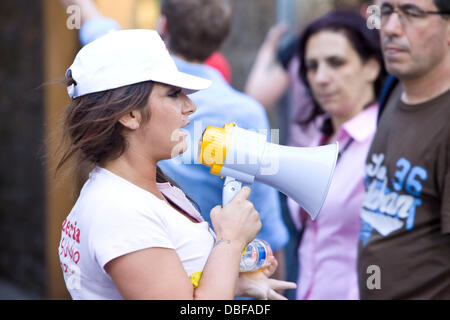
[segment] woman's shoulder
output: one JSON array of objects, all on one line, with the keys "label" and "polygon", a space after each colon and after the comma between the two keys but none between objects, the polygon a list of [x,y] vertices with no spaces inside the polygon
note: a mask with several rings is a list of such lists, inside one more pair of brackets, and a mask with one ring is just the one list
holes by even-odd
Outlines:
[{"label": "woman's shoulder", "polygon": [[149,192],[135,185],[103,168],[97,167],[90,173],[89,177],[82,190],[75,206],[83,214],[88,214],[92,222],[99,221],[111,220],[115,218],[121,220],[131,219],[134,216],[140,216],[160,219],[163,215],[166,209],[164,202]]}]

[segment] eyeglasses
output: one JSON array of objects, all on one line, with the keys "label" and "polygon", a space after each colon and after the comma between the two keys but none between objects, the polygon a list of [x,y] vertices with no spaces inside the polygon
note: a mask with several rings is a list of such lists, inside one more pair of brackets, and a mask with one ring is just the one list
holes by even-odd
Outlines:
[{"label": "eyeglasses", "polygon": [[410,4],[400,5],[395,10],[392,5],[384,3],[381,7],[380,13],[381,19],[381,24],[386,24],[390,17],[394,12],[398,15],[400,20],[405,23],[405,22],[409,24],[414,24],[418,23],[423,20],[429,15],[450,15],[450,12],[434,11],[426,11],[421,9],[416,6]]}]

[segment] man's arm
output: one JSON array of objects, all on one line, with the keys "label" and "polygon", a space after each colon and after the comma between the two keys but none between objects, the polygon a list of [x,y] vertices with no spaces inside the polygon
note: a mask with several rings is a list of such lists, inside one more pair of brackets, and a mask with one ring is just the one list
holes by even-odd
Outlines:
[{"label": "man's arm", "polygon": [[276,103],[281,97],[287,89],[289,85],[289,75],[277,59],[277,51],[280,40],[286,31],[286,26],[282,25],[278,25],[271,28],[268,33],[264,42],[260,48],[257,57],[247,80],[245,87],[245,92],[264,106],[266,110],[272,109]]}]

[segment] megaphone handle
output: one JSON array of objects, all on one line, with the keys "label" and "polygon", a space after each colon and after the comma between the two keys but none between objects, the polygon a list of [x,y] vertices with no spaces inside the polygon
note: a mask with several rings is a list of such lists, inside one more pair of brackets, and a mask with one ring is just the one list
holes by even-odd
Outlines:
[{"label": "megaphone handle", "polygon": [[230,202],[241,189],[242,187],[242,183],[234,178],[227,176],[225,180],[223,188],[222,201],[222,205],[224,206]]}]

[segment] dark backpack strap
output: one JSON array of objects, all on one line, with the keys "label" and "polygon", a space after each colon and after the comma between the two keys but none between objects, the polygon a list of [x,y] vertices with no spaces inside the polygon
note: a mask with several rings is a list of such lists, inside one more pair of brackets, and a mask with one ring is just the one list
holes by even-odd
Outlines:
[{"label": "dark backpack strap", "polygon": [[381,115],[385,108],[390,95],[397,85],[399,81],[398,80],[398,79],[391,75],[389,75],[386,79],[384,83],[382,91],[380,95],[379,102],[379,109],[377,121],[378,122],[381,116]]}]

